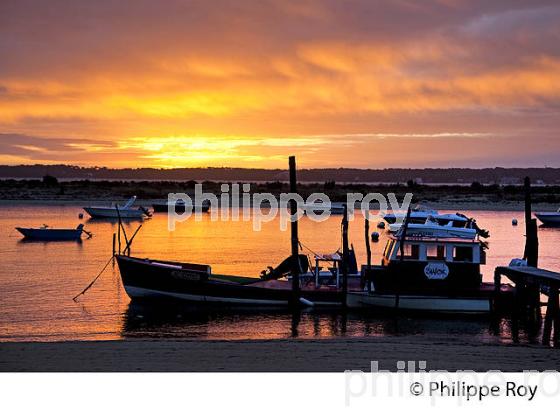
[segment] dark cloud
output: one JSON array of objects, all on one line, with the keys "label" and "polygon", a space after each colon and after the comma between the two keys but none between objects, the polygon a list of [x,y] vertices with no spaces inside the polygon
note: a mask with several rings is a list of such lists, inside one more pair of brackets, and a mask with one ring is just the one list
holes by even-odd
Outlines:
[{"label": "dark cloud", "polygon": [[[0,4],[0,133],[0,155],[51,160],[70,152],[77,160],[122,161],[125,154],[117,149],[119,141],[137,137],[238,135],[282,138],[289,135],[395,132],[402,133],[477,132],[511,136],[521,130],[524,137],[544,141],[560,127],[560,4],[555,0],[429,0],[425,1],[327,0],[170,0],[166,1],[2,0]],[[484,161],[502,161],[496,152],[502,141],[494,137],[477,143],[479,152],[489,152]],[[453,151],[445,138],[434,153],[445,161],[450,152],[460,161],[461,151]],[[366,165],[373,160],[362,152],[359,163]],[[386,145],[396,151],[403,140]],[[508,141],[525,146],[519,136]],[[521,158],[512,150],[507,161]],[[554,154],[559,152],[557,145],[547,143]],[[105,142],[95,141],[98,136],[107,136]],[[359,155],[354,147],[347,154]],[[308,147],[309,158],[316,151]],[[412,151],[405,161],[414,160]],[[419,149],[416,139],[410,146]],[[474,160],[474,152],[464,157]]]}]

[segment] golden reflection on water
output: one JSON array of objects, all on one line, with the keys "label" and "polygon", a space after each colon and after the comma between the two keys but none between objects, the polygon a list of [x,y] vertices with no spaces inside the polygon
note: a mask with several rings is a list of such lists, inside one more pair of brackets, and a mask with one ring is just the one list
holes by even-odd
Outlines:
[{"label": "golden reflection on water", "polygon": [[[82,210],[77,206],[22,206],[0,205],[0,255],[2,263],[0,274],[0,340],[37,340],[112,339],[124,337],[187,337],[225,339],[304,337],[380,336],[387,334],[418,333],[467,335],[483,340],[510,341],[510,323],[506,320],[490,324],[488,320],[408,317],[392,318],[330,312],[305,312],[296,318],[289,312],[223,310],[213,311],[185,310],[179,307],[153,308],[132,305],[122,287],[117,267],[110,265],[97,282],[77,303],[72,300],[95,276],[111,256],[112,235],[116,230],[116,222],[85,219],[86,229],[94,233],[94,238],[80,242],[24,242],[15,230],[16,226],[38,227],[44,223],[57,227],[75,227],[80,221],[77,216]],[[257,277],[262,270],[283,260],[290,252],[289,231],[280,232],[278,220],[263,224],[261,231],[255,232],[251,221],[211,221],[210,215],[204,214],[201,221],[190,220],[178,224],[175,232],[168,231],[166,214],[157,214],[144,223],[133,243],[132,255],[136,256],[211,264],[213,272]],[[485,280],[491,281],[494,267],[521,255],[523,251],[523,226],[512,227],[511,218],[522,220],[522,212],[473,212],[468,213],[477,219],[480,225],[491,231],[488,265],[483,268]],[[319,223],[303,218],[300,222],[300,241],[315,252],[333,252],[340,248],[340,217],[334,216],[327,221]],[[554,245],[560,240],[560,230],[540,228],[539,232],[541,267],[560,270],[560,259]],[[359,264],[365,261],[364,229],[363,218],[358,215],[350,225],[350,240],[356,251]],[[373,261],[379,260],[384,245],[383,236],[378,243],[372,243]],[[133,221],[126,223],[127,232],[133,233],[141,222]],[[522,332],[521,339],[531,340],[533,336]]]}]

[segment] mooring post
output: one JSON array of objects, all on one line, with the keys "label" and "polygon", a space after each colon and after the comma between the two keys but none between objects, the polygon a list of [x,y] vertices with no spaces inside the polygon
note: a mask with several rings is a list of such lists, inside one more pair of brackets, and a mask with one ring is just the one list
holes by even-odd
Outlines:
[{"label": "mooring post", "polygon": [[342,231],[343,251],[342,266],[343,280],[342,284],[343,298],[343,306],[346,307],[347,305],[348,281],[349,254],[348,235],[348,210],[347,205],[344,205],[344,213],[342,221]]},{"label": "mooring post", "polygon": [[[293,306],[299,306],[300,292],[300,281],[299,276],[300,272],[299,259],[298,221],[296,217],[297,211],[297,202],[293,197],[290,201],[290,209],[291,221],[290,225],[291,229],[291,255],[293,260],[291,269],[292,281],[292,301]],[[289,156],[289,163],[290,193],[295,194],[297,193],[296,162],[295,156]]]},{"label": "mooring post", "polygon": [[530,178],[526,176],[524,180],[525,202],[525,218],[526,238],[524,254],[524,258],[526,259],[529,266],[537,267],[538,263],[538,242],[537,223],[536,219],[532,218],[532,208],[531,187]]},{"label": "mooring post", "polygon": [[120,256],[121,252],[121,223],[119,218],[118,225],[118,233],[117,237],[118,239],[118,253]]},{"label": "mooring post", "polygon": [[559,325],[560,327],[559,310],[559,298],[558,288],[554,286],[550,286],[547,307],[543,329],[543,333],[542,344],[548,345],[550,342],[553,325],[554,325],[554,341],[557,342],[560,337],[560,332]]},{"label": "mooring post", "polygon": [[369,212],[365,217],[365,238],[367,258],[367,263],[366,272],[363,272],[362,275],[367,286],[368,291],[371,292],[371,276],[370,278],[371,272],[371,248],[370,244],[369,225]]},{"label": "mooring post", "polygon": [[[537,267],[538,265],[538,244],[537,221],[532,216],[531,182],[529,177],[525,177],[524,182],[525,210],[526,243],[525,241],[524,257],[526,260],[528,266]],[[530,319],[538,319],[540,316],[540,286],[537,284],[526,284],[523,289],[524,304],[529,307]]]},{"label": "mooring post", "polygon": [[115,256],[116,248],[116,233],[113,233],[112,238],[112,255]]},{"label": "mooring post", "polygon": [[494,275],[494,282],[495,298],[499,297],[499,296],[501,289],[501,273],[496,269],[495,268]]},{"label": "mooring post", "polygon": [[[411,208],[409,205],[405,219],[400,230],[401,231],[400,236],[400,262],[403,263],[405,256],[405,243],[408,227],[411,212]],[[395,271],[396,277],[397,286],[395,300],[395,308],[398,309],[400,302],[400,293],[398,272],[400,271],[400,268]]]},{"label": "mooring post", "polygon": [[553,307],[552,310],[553,320],[554,334],[553,338],[555,347],[558,347],[558,343],[560,340],[560,314],[559,297],[559,293],[558,288],[554,287],[554,288],[550,287],[550,298],[552,298]]}]

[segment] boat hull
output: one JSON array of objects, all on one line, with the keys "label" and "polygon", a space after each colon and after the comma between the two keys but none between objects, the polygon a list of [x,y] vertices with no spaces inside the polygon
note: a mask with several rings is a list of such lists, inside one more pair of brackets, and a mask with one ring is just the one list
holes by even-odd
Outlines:
[{"label": "boat hull", "polygon": [[[168,213],[169,211],[169,205],[167,204],[161,204],[155,203],[151,205],[154,211],[154,212],[161,213]],[[207,205],[202,205],[204,206],[196,207],[191,207],[192,211],[197,212],[205,213],[209,212],[210,207]],[[175,212],[177,212],[182,213],[186,211],[186,206],[183,204],[175,204]]]},{"label": "boat hull", "polygon": [[560,226],[560,212],[543,212],[541,213],[535,213],[535,215],[543,225],[550,226]]},{"label": "boat hull", "polygon": [[[193,270],[184,264],[175,262],[155,261],[124,256],[120,255],[117,259],[124,288],[131,299],[171,299],[177,302],[197,304],[217,304],[267,306],[287,306],[292,299],[291,282],[276,280],[262,281],[255,278],[237,277],[232,277],[231,281],[209,273],[197,268]],[[310,302],[315,305],[322,306],[334,306],[342,304],[342,293],[333,287],[323,287],[319,289],[303,288],[300,293],[302,303]]]},{"label": "boat hull", "polygon": [[93,218],[118,218],[120,213],[120,218],[135,219],[140,219],[146,216],[143,210],[139,209],[119,209],[118,214],[116,209],[108,208],[85,207],[84,210]]},{"label": "boat hull", "polygon": [[81,239],[82,230],[72,229],[47,229],[25,228],[18,228],[17,229],[26,239],[46,241],[70,241],[72,240],[76,241]]},{"label": "boat hull", "polygon": [[350,292],[347,297],[348,307],[355,308],[370,308],[399,309],[410,311],[415,311],[449,313],[487,314],[492,311],[492,298],[490,295],[477,297],[451,297],[431,295],[409,295],[383,294],[363,292]]}]

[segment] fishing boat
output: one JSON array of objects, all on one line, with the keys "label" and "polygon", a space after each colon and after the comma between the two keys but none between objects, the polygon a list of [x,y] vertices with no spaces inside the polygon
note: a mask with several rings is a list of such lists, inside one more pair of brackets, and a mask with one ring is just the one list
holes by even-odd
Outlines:
[{"label": "fishing boat", "polygon": [[[162,213],[168,213],[169,211],[174,209],[176,213],[184,213],[187,209],[187,204],[182,200],[178,200],[174,202],[164,201],[166,202],[156,202],[152,204],[153,212]],[[209,212],[210,208],[210,202],[206,201],[199,205],[194,204],[189,204],[189,209],[193,212],[198,212],[205,213]]]},{"label": "fishing boat", "polygon": [[46,225],[39,228],[28,228],[16,227],[17,232],[18,231],[23,235],[25,239],[45,241],[76,241],[81,239],[83,233],[89,237],[93,236],[90,232],[84,231],[84,224],[79,224],[75,229],[68,229],[52,228]]},{"label": "fishing boat", "polygon": [[145,217],[150,217],[151,213],[146,208],[142,207],[132,208],[132,206],[136,200],[136,196],[132,196],[124,206],[115,205],[104,207],[84,207],[83,209],[93,218],[116,218],[137,219],[141,219]]},{"label": "fishing boat", "polygon": [[559,209],[555,212],[536,212],[535,215],[536,217],[543,225],[548,226],[560,226],[560,209]]},{"label": "fishing boat", "polygon": [[354,308],[396,308],[404,310],[412,310],[453,313],[488,313],[492,311],[495,288],[493,283],[483,283],[480,268],[486,261],[486,244],[477,238],[469,238],[434,236],[419,236],[413,230],[409,233],[408,228],[404,234],[402,230],[396,235],[389,236],[380,265],[362,268],[365,273],[366,290],[348,293],[347,300],[348,306]]},{"label": "fishing boat", "polygon": [[[158,300],[166,299],[188,304],[219,304],[253,306],[286,306],[291,303],[293,294],[291,278],[288,274],[292,269],[293,263],[297,263],[302,273],[300,277],[300,294],[299,303],[305,306],[338,306],[342,304],[341,274],[338,265],[341,258],[318,256],[314,270],[309,271],[309,263],[307,255],[299,255],[297,262],[290,256],[277,267],[262,272],[260,277],[255,277],[214,274],[210,265],[157,260],[118,255],[117,260],[124,288],[129,297],[134,300]],[[360,280],[358,272],[348,277],[348,289],[360,290]],[[322,262],[333,262],[334,267],[324,272],[318,265]]]}]

